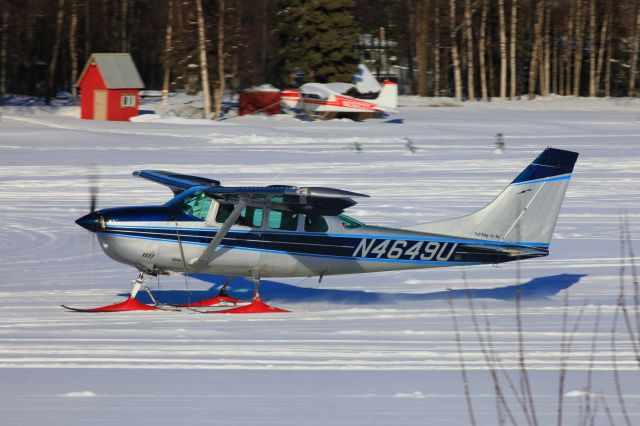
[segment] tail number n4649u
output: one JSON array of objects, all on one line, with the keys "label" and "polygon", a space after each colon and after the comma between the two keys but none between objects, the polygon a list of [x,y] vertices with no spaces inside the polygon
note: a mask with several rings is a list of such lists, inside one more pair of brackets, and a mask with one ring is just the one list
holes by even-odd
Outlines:
[{"label": "tail number n4649u", "polygon": [[365,239],[361,240],[353,253],[353,257],[385,259],[415,260],[426,261],[449,261],[459,243],[447,242],[425,241],[414,241],[383,239]]}]

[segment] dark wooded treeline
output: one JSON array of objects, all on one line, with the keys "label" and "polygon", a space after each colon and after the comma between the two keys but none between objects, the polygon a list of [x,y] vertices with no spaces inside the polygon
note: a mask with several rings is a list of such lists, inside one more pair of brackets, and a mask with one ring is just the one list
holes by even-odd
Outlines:
[{"label": "dark wooded treeline", "polygon": [[[20,93],[47,97],[59,90],[71,91],[74,82],[91,52],[131,52],[148,89],[184,89],[194,92],[210,84],[216,99],[226,89],[234,90],[269,81],[280,86],[292,84],[294,77],[284,63],[306,64],[311,47],[308,38],[303,49],[290,45],[298,40],[282,33],[295,27],[295,13],[305,17],[304,30],[307,35],[315,31],[336,32],[334,37],[317,38],[322,45],[313,52],[315,64],[324,45],[344,40],[348,31],[351,44],[355,28],[359,34],[383,35],[394,42],[384,54],[392,70],[406,70],[402,78],[411,92],[425,96],[453,96],[459,99],[480,99],[557,94],[583,96],[636,96],[640,37],[640,0],[244,0],[0,0],[0,93]],[[344,77],[344,71],[332,73],[324,63],[322,75]],[[345,11],[352,11],[355,27],[345,22]],[[367,54],[354,45],[355,55]],[[340,18],[331,15],[331,10],[339,10]]]}]

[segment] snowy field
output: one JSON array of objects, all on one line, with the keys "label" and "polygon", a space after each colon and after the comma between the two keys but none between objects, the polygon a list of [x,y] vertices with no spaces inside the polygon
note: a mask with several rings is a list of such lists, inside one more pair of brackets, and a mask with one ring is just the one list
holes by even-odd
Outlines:
[{"label": "snowy field", "polygon": [[[640,373],[629,334],[619,319],[612,348],[612,327],[620,284],[620,214],[626,211],[636,251],[640,249],[640,102],[557,99],[546,101],[426,108],[420,99],[406,98],[399,113],[385,120],[305,122],[289,117],[240,117],[204,125],[186,125],[179,119],[128,123],[82,121],[74,117],[75,109],[4,108],[0,121],[0,421],[4,425],[218,424],[223,425],[470,425],[449,299],[453,299],[475,420],[480,425],[499,424],[494,384],[468,308],[467,287],[471,292],[482,332],[489,325],[498,378],[512,417],[502,411],[507,424],[534,423],[520,405],[521,381],[514,286],[521,285],[525,359],[537,424],[556,424],[562,344],[579,318],[569,356],[565,358],[564,424],[640,424]],[[134,169],[153,168],[211,177],[230,185],[282,184],[327,186],[371,194],[348,213],[367,223],[398,227],[461,215],[487,204],[547,145],[581,153],[557,226],[549,257],[501,265],[327,277],[323,280],[283,279],[263,282],[262,297],[292,313],[248,316],[205,315],[192,312],[81,314],[64,311],[59,304],[83,307],[100,306],[122,299],[137,271],[106,258],[89,232],[73,223],[89,209],[86,175],[94,163],[102,176],[99,208],[164,203],[171,195],[165,187],[131,176]],[[214,294],[219,278],[204,280],[174,276],[160,279],[160,299],[185,297],[187,284],[195,300]],[[249,282],[234,280],[232,295],[249,298]],[[505,154],[493,153],[496,133],[505,135]],[[561,333],[566,294],[569,302],[567,333]],[[419,149],[412,155],[407,151],[406,137]],[[594,351],[592,347],[598,309],[600,316]],[[622,398],[618,396],[614,371],[618,371]],[[594,419],[581,418],[588,411]]]}]

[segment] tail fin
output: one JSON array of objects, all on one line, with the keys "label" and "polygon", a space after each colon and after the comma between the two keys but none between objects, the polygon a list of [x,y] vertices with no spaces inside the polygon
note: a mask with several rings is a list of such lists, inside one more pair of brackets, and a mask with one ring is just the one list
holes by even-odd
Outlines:
[{"label": "tail fin", "polygon": [[407,229],[423,232],[459,236],[465,238],[521,243],[529,243],[542,246],[547,245],[550,241],[578,153],[548,147],[525,169],[513,181],[499,196],[481,210],[466,216],[414,226]]},{"label": "tail fin", "polygon": [[398,102],[398,89],[397,84],[389,81],[385,81],[383,86],[378,96],[375,101],[381,109],[385,111],[392,112],[396,110]]}]

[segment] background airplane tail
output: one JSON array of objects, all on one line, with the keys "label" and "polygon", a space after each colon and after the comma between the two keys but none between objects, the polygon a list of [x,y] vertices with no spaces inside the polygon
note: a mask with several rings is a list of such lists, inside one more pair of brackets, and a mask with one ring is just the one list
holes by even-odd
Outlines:
[{"label": "background airplane tail", "polygon": [[396,83],[385,81],[381,90],[378,96],[375,101],[378,105],[386,110],[393,111],[397,108],[398,100],[398,88]]},{"label": "background airplane tail", "polygon": [[551,148],[547,148],[525,169],[521,172],[507,188],[489,204],[477,212],[462,217],[413,226],[406,229],[422,232],[451,235],[468,238],[519,243],[546,246],[550,241],[578,154],[574,152]]}]

